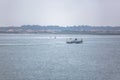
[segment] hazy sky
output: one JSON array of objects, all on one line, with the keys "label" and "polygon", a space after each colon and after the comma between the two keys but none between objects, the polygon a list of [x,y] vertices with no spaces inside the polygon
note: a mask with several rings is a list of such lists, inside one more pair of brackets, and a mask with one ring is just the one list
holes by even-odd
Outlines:
[{"label": "hazy sky", "polygon": [[58,25],[62,26],[73,25],[104,25],[119,26],[120,24],[120,0],[0,0],[0,26],[17,26],[30,24],[31,25]]}]

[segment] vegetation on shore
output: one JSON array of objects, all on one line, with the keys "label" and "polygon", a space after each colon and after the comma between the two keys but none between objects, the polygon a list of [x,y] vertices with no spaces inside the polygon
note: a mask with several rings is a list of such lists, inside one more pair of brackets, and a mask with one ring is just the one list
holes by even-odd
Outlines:
[{"label": "vegetation on shore", "polygon": [[89,26],[85,25],[77,26],[66,26],[68,27],[64,26],[66,27],[62,26],[47,26],[33,25],[25,25],[18,27],[19,26],[13,27],[15,26],[4,27],[0,27],[0,33],[19,33],[17,34],[22,33],[45,33],[60,34],[105,34],[116,35],[118,34],[119,36],[120,32],[120,27],[118,26],[113,27],[111,26]]}]

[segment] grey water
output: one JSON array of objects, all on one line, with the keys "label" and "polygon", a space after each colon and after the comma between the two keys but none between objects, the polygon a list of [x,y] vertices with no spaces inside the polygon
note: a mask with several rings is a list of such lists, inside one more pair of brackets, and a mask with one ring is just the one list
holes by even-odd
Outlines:
[{"label": "grey water", "polygon": [[[77,34],[79,35],[71,34],[0,34],[0,80],[119,80],[120,78],[120,35],[83,35]],[[66,44],[66,39],[69,38],[82,38],[84,43],[80,44]],[[55,38],[56,35],[56,40]]]}]

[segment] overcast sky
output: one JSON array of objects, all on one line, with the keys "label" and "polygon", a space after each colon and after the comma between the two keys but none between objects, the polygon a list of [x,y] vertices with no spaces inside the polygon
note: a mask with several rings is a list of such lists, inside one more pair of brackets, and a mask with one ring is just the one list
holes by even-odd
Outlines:
[{"label": "overcast sky", "polygon": [[98,26],[102,25],[107,26],[107,25],[112,26],[119,26],[120,24],[120,0],[0,0],[0,26],[17,26],[30,24],[31,25],[58,25],[62,26],[73,25],[89,25]]}]

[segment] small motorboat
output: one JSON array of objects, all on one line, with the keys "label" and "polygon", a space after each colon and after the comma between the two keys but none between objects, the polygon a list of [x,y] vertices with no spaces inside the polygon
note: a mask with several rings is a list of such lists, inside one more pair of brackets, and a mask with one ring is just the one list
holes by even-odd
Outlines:
[{"label": "small motorboat", "polygon": [[70,38],[65,42],[68,44],[73,44],[71,43],[79,44],[83,42],[83,39],[80,40],[76,38],[74,39]]}]

